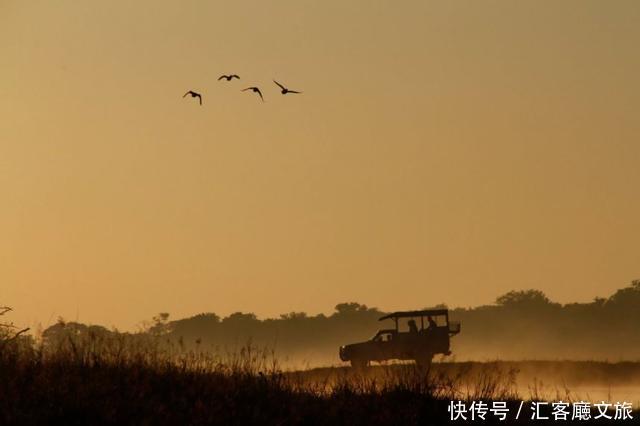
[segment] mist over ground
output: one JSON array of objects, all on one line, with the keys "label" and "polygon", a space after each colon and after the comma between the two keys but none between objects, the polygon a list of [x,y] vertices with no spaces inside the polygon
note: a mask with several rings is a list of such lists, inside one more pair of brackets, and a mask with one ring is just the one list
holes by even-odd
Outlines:
[{"label": "mist over ground", "polygon": [[[629,286],[619,289],[607,298],[597,298],[589,303],[558,304],[550,300],[539,290],[511,291],[497,298],[494,304],[468,308],[454,308],[450,310],[450,319],[462,322],[462,332],[451,339],[452,356],[436,360],[458,361],[529,360],[590,360],[616,362],[638,360],[640,356],[640,336],[637,332],[637,325],[640,319],[640,280],[635,280]],[[390,327],[390,323],[377,321],[386,311],[353,302],[336,304],[334,314],[311,316],[303,312],[290,312],[277,318],[259,319],[254,314],[238,312],[223,318],[213,313],[201,313],[188,318],[172,319],[170,313],[159,313],[137,333],[122,333],[97,325],[89,325],[61,320],[42,332],[43,344],[53,344],[71,334],[77,335],[126,335],[132,337],[149,335],[162,336],[168,344],[181,348],[223,352],[232,351],[248,344],[272,350],[281,365],[288,368],[298,368],[339,365],[338,350],[340,345],[366,340],[372,337],[378,329]]]}]

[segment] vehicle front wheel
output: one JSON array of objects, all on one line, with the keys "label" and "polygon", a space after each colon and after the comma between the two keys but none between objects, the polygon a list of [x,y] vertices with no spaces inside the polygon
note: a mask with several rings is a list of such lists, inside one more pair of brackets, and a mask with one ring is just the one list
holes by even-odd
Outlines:
[{"label": "vehicle front wheel", "polygon": [[369,365],[369,361],[364,359],[356,358],[351,360],[351,365],[354,369],[358,369],[360,370],[364,369]]}]

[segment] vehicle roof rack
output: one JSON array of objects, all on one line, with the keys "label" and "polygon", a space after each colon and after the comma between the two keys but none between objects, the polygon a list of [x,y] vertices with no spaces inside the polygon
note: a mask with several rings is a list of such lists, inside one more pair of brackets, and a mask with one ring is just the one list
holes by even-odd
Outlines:
[{"label": "vehicle roof rack", "polygon": [[441,309],[431,309],[416,311],[402,311],[390,313],[378,319],[380,321],[391,318],[394,319],[412,317],[432,316],[443,315],[448,315],[448,309]]}]

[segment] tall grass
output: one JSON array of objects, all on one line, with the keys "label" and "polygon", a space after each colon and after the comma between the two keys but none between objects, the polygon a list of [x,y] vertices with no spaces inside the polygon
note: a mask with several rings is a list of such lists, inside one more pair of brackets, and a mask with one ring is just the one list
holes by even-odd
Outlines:
[{"label": "tall grass", "polygon": [[299,372],[281,369],[272,350],[256,347],[250,343],[232,350],[214,350],[197,346],[188,350],[181,341],[167,340],[165,336],[91,333],[79,334],[72,330],[55,340],[35,344],[27,338],[6,340],[0,348],[0,425],[36,425],[53,424],[76,425],[184,425],[276,425],[293,424],[316,425],[443,424],[450,418],[447,409],[450,400],[508,400],[513,404],[518,397],[513,384],[514,371],[504,371],[497,367],[479,374],[466,367],[452,375],[436,369],[421,369],[409,364],[388,365],[362,370],[347,368],[330,368]]}]

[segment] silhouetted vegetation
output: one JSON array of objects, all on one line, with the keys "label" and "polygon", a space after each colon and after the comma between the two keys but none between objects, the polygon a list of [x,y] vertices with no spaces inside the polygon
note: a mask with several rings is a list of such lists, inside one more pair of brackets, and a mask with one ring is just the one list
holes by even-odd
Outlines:
[{"label": "silhouetted vegetation", "polygon": [[[634,360],[640,357],[640,336],[637,332],[637,325],[640,321],[640,279],[606,298],[597,298],[589,303],[572,303],[563,305],[553,302],[539,290],[511,291],[497,298],[495,304],[470,308],[450,309],[451,318],[462,322],[462,333],[452,339],[452,349],[456,359],[583,359]],[[273,348],[283,363],[295,365],[324,365],[338,363],[337,350],[340,345],[370,338],[383,324],[377,320],[386,312],[357,303],[341,303],[336,306],[333,314],[312,316],[302,312],[292,312],[273,319],[258,319],[254,314],[238,312],[223,318],[213,313],[202,313],[189,318],[171,320],[169,313],[159,313],[142,333],[165,337],[186,347],[213,350],[233,349],[250,342],[258,346]],[[63,338],[70,333],[103,335],[115,332],[103,327],[61,322],[45,330],[43,336],[45,342]]]},{"label": "silhouetted vegetation", "polygon": [[[204,348],[203,339],[224,339],[235,344],[245,338],[273,333],[292,346],[297,333],[305,334],[310,345],[322,336],[327,344],[336,338],[331,334],[344,327],[354,336],[369,327],[377,328],[377,318],[383,313],[358,304],[339,304],[334,315],[309,317],[301,313],[287,314],[278,319],[258,320],[254,315],[237,313],[226,318],[207,313],[172,322],[168,313],[160,313],[144,331],[136,333],[121,333],[101,327],[61,321],[44,331],[38,342],[9,323],[0,323],[0,424],[13,425],[63,424],[68,425],[134,424],[247,425],[286,424],[321,425],[444,424],[449,420],[448,406],[452,399],[494,401],[506,401],[513,412],[517,410],[520,398],[543,399],[535,382],[528,395],[519,393],[515,378],[521,368],[528,369],[529,378],[546,369],[554,375],[561,370],[577,384],[595,374],[601,378],[618,378],[625,385],[636,385],[640,370],[638,364],[574,363],[443,363],[426,370],[409,365],[389,365],[360,371],[349,368],[327,368],[303,371],[287,371],[282,369],[275,354],[261,345],[239,343],[233,350]],[[560,318],[576,309],[575,305],[560,306],[551,302],[539,291],[510,292],[501,297],[496,305],[462,312],[481,314],[493,312],[509,321],[537,318],[545,312]],[[581,305],[588,312],[605,312],[615,306],[636,306],[627,302],[640,291],[640,284],[635,282],[630,288],[620,290],[607,300]],[[577,400],[567,389],[558,393],[557,399]],[[514,423],[527,423],[530,418],[526,417]],[[205,338],[202,330],[212,334]]]},{"label": "silhouetted vegetation", "polygon": [[[425,371],[410,365],[395,365],[372,368],[362,372],[347,368],[328,368],[299,372],[283,372],[270,352],[248,346],[222,356],[200,351],[181,348],[168,349],[160,343],[163,337],[148,335],[144,338],[113,334],[104,336],[97,334],[80,335],[71,333],[56,346],[20,345],[15,338],[0,351],[0,425],[41,425],[46,424],[89,425],[284,425],[409,425],[442,424],[449,422],[448,408],[451,400],[475,401],[506,401],[512,417],[519,407],[519,397],[514,380],[517,370],[501,363],[436,364],[433,369]],[[628,376],[630,366],[592,365],[590,371],[618,372]],[[527,424],[530,419],[525,413],[521,420],[501,422],[489,419],[482,424]],[[566,401],[577,401],[568,393],[560,395]],[[568,366],[573,372],[585,369]],[[531,397],[539,399],[535,388]]]},{"label": "silhouetted vegetation", "polygon": [[[6,340],[0,352],[0,425],[31,425],[54,424],[75,425],[142,424],[165,425],[187,424],[194,425],[233,425],[298,424],[311,425],[356,424],[417,424],[427,420],[446,419],[447,396],[453,395],[455,382],[441,375],[436,376],[404,366],[379,377],[350,376],[340,373],[334,374],[330,381],[302,380],[294,374],[281,371],[271,353],[248,346],[222,355],[163,344],[164,337],[150,334],[136,335],[104,333],[104,329],[87,330],[75,324],[59,324],[58,339],[42,345],[20,345],[17,339]],[[477,386],[486,398],[503,396],[500,375]]]},{"label": "silhouetted vegetation", "polygon": [[551,301],[541,292],[536,290],[512,291],[498,298],[495,305],[468,309],[455,309],[451,311],[451,316],[462,321],[464,332],[456,339],[454,351],[463,358],[540,359],[562,359],[585,360],[591,359],[626,360],[637,360],[640,356],[640,336],[637,332],[637,325],[640,320],[640,280],[634,280],[629,287],[618,290],[608,298],[597,298],[589,303],[573,303],[562,305]]}]

